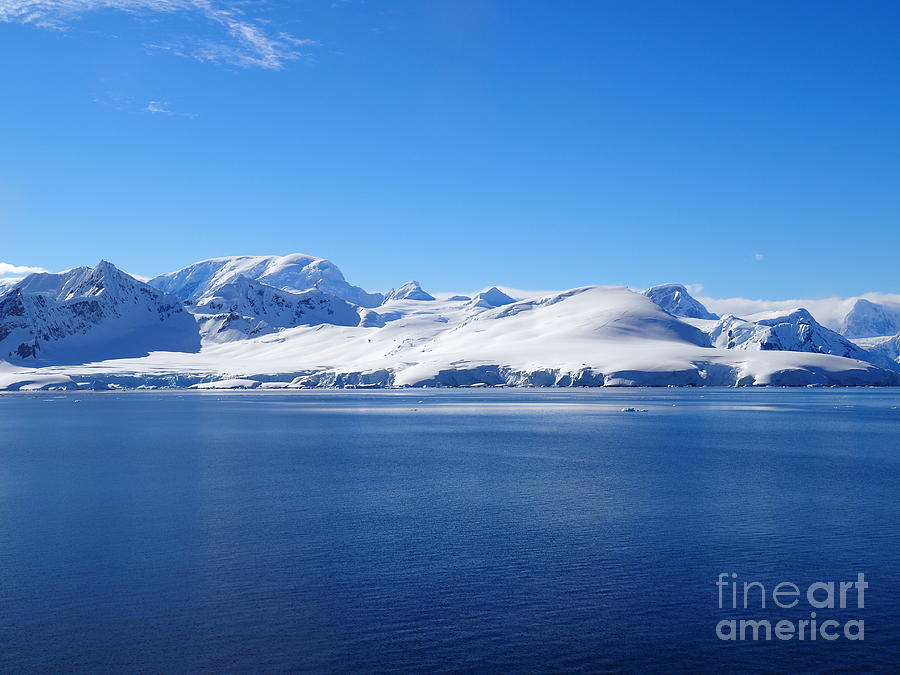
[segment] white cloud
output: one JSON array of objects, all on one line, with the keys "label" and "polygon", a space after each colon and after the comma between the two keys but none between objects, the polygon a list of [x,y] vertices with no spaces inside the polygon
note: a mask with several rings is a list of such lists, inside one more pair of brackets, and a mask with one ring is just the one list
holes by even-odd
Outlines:
[{"label": "white cloud", "polygon": [[34,273],[46,272],[46,270],[39,267],[19,266],[4,262],[0,262],[0,276],[20,275],[26,275]]},{"label": "white cloud", "polygon": [[303,55],[301,48],[319,45],[315,40],[297,38],[285,32],[269,33],[262,28],[259,21],[247,16],[240,6],[242,0],[104,0],[0,0],[0,22],[28,24],[49,29],[64,29],[85,14],[101,10],[115,10],[135,15],[170,14],[187,14],[203,18],[219,34],[213,38],[182,40],[147,46],[154,49],[160,49],[201,61],[224,63],[245,67],[257,67],[275,70],[283,68],[285,62],[299,58]]},{"label": "white cloud", "polygon": [[157,101],[150,101],[146,107],[146,111],[151,113],[158,114],[172,115],[175,114],[174,112],[169,110],[165,107],[167,104]]},{"label": "white cloud", "polygon": [[184,117],[195,118],[198,116],[193,113],[189,113],[177,112],[169,108],[169,104],[161,101],[150,101],[145,108],[145,111],[154,114],[160,114],[168,116],[177,116]]},{"label": "white cloud", "polygon": [[755,260],[758,261],[763,261],[765,257],[762,253],[755,253],[754,256]]}]

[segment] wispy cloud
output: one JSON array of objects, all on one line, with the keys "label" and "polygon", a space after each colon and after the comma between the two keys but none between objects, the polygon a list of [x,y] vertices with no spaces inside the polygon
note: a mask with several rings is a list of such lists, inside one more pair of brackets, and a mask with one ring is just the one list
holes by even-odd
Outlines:
[{"label": "wispy cloud", "polygon": [[135,108],[135,102],[132,97],[114,93],[97,95],[92,98],[94,103],[120,111],[127,111]]},{"label": "wispy cloud", "polygon": [[764,254],[760,253],[756,253],[755,252],[754,257],[756,261],[763,261],[765,258]]},{"label": "wispy cloud", "polygon": [[194,113],[187,113],[174,111],[170,108],[168,103],[160,101],[150,101],[145,108],[145,112],[148,112],[152,114],[159,114],[167,116],[173,116],[193,118],[198,116]]},{"label": "wispy cloud", "polygon": [[19,276],[42,272],[46,272],[46,270],[39,267],[23,266],[19,266],[4,262],[0,262],[0,277],[14,275]]},{"label": "wispy cloud", "polygon": [[246,3],[239,0],[0,0],[0,22],[28,24],[43,28],[62,30],[86,14],[102,10],[114,10],[137,16],[160,14],[185,14],[204,19],[215,34],[211,37],[166,40],[158,44],[146,45],[152,49],[164,50],[201,61],[277,70],[283,68],[286,62],[300,58],[304,48],[318,45],[317,41],[296,37],[284,32],[266,30],[260,20],[249,16],[238,6]]}]

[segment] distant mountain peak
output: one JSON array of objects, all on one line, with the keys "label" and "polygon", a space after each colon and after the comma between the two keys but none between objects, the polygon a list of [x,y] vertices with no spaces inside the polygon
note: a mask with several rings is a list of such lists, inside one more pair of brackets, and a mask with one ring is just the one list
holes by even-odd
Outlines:
[{"label": "distant mountain peak", "polygon": [[772,326],[787,323],[807,324],[822,327],[807,309],[801,307],[789,310],[772,312],[754,315],[755,322],[761,325],[765,325]]},{"label": "distant mountain peak", "polygon": [[690,295],[686,287],[681,284],[671,283],[653,286],[642,293],[665,311],[674,316],[688,318],[714,320],[720,318],[715,314],[709,312],[705,306]]},{"label": "distant mountain peak", "polygon": [[849,338],[858,338],[888,336],[900,333],[900,310],[891,311],[883,305],[860,297],[854,303],[851,309],[844,318],[840,330],[843,335]]},{"label": "distant mountain peak", "polygon": [[435,297],[424,291],[418,281],[412,280],[407,282],[394,291],[390,291],[385,298],[385,302],[393,300],[406,300],[429,301],[434,301]]},{"label": "distant mountain peak", "polygon": [[515,303],[514,299],[495,286],[480,292],[473,297],[470,302],[471,305],[486,308],[493,308]]}]

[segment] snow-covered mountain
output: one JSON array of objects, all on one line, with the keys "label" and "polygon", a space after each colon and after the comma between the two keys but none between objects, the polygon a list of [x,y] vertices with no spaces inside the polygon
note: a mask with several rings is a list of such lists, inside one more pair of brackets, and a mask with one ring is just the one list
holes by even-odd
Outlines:
[{"label": "snow-covered mountain", "polygon": [[495,308],[516,302],[513,298],[495,287],[492,287],[478,293],[469,300],[472,306],[487,309]]},{"label": "snow-covered mountain", "polygon": [[412,280],[404,284],[395,290],[390,290],[386,295],[384,299],[384,303],[396,300],[435,301],[435,297],[424,291],[418,281]]},{"label": "snow-covered mountain", "polygon": [[[263,258],[233,257],[201,262],[144,284],[106,263],[61,274],[33,274],[0,294],[0,388],[90,385],[163,386],[439,386],[484,385],[585,386],[900,384],[900,367],[891,341],[849,340],[824,326],[803,309],[718,319],[677,283],[639,292],[622,287],[589,286],[560,292],[509,295],[494,286],[471,295],[431,296],[413,281],[384,297],[349,285],[332,263],[306,255]],[[370,309],[344,296],[379,304]]]},{"label": "snow-covered mountain", "polygon": [[854,340],[855,343],[866,350],[876,358],[870,359],[875,363],[891,364],[894,369],[900,370],[900,334],[894,336],[873,338],[863,338]]},{"label": "snow-covered mountain", "polygon": [[334,295],[318,290],[290,292],[241,276],[237,276],[211,290],[189,305],[189,309],[198,318],[205,339],[217,342],[222,342],[268,334],[278,329],[327,323],[341,326],[378,325],[383,323],[378,313],[354,305]]},{"label": "snow-covered mountain", "polygon": [[704,305],[721,316],[731,315],[744,317],[765,312],[789,312],[798,307],[807,308],[820,324],[849,338],[866,337],[881,337],[900,333],[900,294],[868,293],[861,296],[846,298],[835,297],[820,299],[798,299],[775,301],[734,298],[725,299],[703,298]]},{"label": "snow-covered mountain", "polygon": [[102,261],[93,268],[82,267],[58,274],[39,273],[30,275],[6,290],[0,298],[0,358],[10,362],[34,365],[45,363],[77,363],[100,359],[140,356],[157,350],[195,352],[200,350],[200,339],[196,324],[177,299],[127,275],[108,262]]},{"label": "snow-covered mountain", "polygon": [[467,302],[398,300],[388,305],[395,318],[381,327],[339,326],[329,323],[285,329],[276,333],[221,344],[207,343],[199,354],[156,353],[144,358],[115,360],[78,367],[60,367],[0,374],[0,386],[61,386],[78,381],[136,386],[142,385],[265,386],[404,386],[517,385],[546,386],[717,385],[900,384],[900,375],[859,360],[817,353],[712,348],[705,332],[665,312],[641,294],[622,288],[587,287],[523,300],[490,309],[474,307]]},{"label": "snow-covered mountain", "polygon": [[704,305],[690,295],[686,287],[680,284],[664,284],[651,287],[643,293],[665,311],[674,316],[678,317],[709,320],[714,320],[720,317],[708,311]]},{"label": "snow-covered mountain", "polygon": [[900,307],[893,307],[871,301],[864,298],[856,299],[850,310],[843,319],[840,332],[847,337],[854,338],[874,337],[895,335],[900,333]]},{"label": "snow-covered mountain", "polygon": [[819,324],[808,311],[801,307],[789,312],[766,312],[744,319],[728,315],[719,320],[710,331],[711,342],[717,347],[731,349],[805,352],[828,354],[868,361],[872,361],[872,355],[864,349],[837,333]]},{"label": "snow-covered mountain", "polygon": [[196,300],[241,277],[261,282],[278,289],[296,292],[315,290],[330,294],[358,306],[371,308],[380,305],[384,298],[381,293],[369,293],[360,288],[349,284],[337,266],[327,260],[303,254],[292,254],[285,256],[240,256],[216,258],[195,263],[175,272],[158,276],[147,282],[152,286],[184,300]]}]

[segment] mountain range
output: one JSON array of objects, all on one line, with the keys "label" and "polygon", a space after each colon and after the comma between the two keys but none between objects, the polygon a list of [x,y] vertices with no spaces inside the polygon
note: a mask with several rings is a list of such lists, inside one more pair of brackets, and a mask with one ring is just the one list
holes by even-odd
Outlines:
[{"label": "mountain range", "polygon": [[494,286],[469,295],[430,294],[416,280],[379,294],[349,284],[337,266],[322,258],[295,253],[287,256],[239,256],[205,260],[143,282],[106,261],[56,274],[40,273],[0,285],[0,389],[163,387],[232,388],[437,386],[900,385],[900,306],[859,298],[849,303],[842,317],[829,316],[830,328],[802,306],[741,315],[713,313],[682,284],[666,284],[639,291],[623,287],[590,286],[549,293],[523,294]]}]

